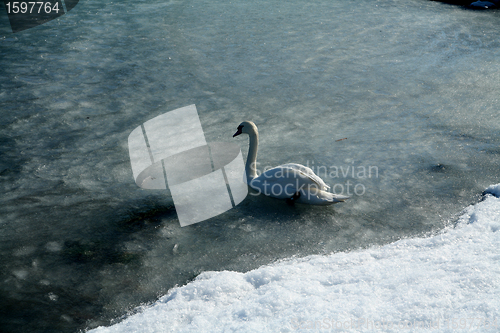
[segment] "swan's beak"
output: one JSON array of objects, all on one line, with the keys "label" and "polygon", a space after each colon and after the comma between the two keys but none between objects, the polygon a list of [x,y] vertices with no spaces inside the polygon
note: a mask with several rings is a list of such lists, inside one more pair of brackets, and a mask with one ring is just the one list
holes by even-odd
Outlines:
[{"label": "swan's beak", "polygon": [[233,138],[241,134],[242,134],[242,132],[241,128],[238,128],[237,132],[233,135]]}]

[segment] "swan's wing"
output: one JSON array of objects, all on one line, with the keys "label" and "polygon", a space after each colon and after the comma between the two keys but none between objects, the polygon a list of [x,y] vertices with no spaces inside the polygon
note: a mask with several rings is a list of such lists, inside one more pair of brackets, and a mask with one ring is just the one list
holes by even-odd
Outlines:
[{"label": "swan's wing", "polygon": [[319,191],[321,189],[320,185],[305,174],[293,168],[280,166],[265,171],[257,177],[252,179],[249,184],[250,187],[265,195],[281,199],[291,198],[296,192],[302,190],[309,191],[315,188]]},{"label": "swan's wing", "polygon": [[301,196],[296,202],[319,205],[326,205],[344,201],[350,197],[347,196],[334,194],[326,191],[329,186],[310,169],[300,164],[286,164],[265,171],[257,177],[251,180],[249,186],[261,193],[275,198],[286,199],[291,198],[297,191],[301,191]]},{"label": "swan's wing", "polygon": [[251,187],[263,189],[267,186],[276,186],[276,188],[286,188],[288,192],[293,193],[289,191],[293,189],[310,188],[316,188],[320,190],[326,190],[330,187],[325,184],[321,178],[314,174],[312,170],[302,165],[296,164],[286,164],[265,171],[260,175],[252,180],[250,185]]},{"label": "swan's wing", "polygon": [[316,191],[318,192],[302,193],[302,194],[296,202],[301,203],[316,205],[329,205],[334,204],[339,202],[343,202],[350,198],[344,195],[340,195],[324,191]]},{"label": "swan's wing", "polygon": [[287,163],[289,164],[285,164],[278,167],[284,168],[288,168],[293,169],[299,172],[304,176],[309,178],[318,185],[319,189],[326,190],[330,188],[330,186],[325,183],[320,177],[313,172],[313,170],[303,165],[299,164],[291,163]]}]

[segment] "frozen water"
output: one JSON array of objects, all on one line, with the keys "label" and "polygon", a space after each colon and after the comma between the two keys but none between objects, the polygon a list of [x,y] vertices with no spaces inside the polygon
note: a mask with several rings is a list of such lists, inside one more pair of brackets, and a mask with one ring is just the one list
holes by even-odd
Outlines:
[{"label": "frozen water", "polygon": [[[471,11],[437,2],[423,0],[395,1],[297,1],[276,2],[260,1],[103,1],[82,1],[66,15],[35,28],[12,34],[4,10],[0,8],[0,187],[0,318],[5,332],[73,331],[105,325],[140,305],[153,303],[176,285],[185,285],[203,272],[224,271],[242,281],[245,272],[291,257],[338,254],[352,259],[386,251],[397,244],[412,244],[440,232],[455,221],[460,210],[477,201],[487,185],[500,182],[498,95],[500,76],[498,16],[494,11]],[[196,104],[207,143],[228,141],[239,144],[245,156],[248,143],[245,137],[231,138],[238,124],[247,118],[259,125],[260,141],[258,160],[262,168],[292,162],[313,168],[336,192],[349,191],[353,199],[331,207],[286,206],[285,202],[250,196],[234,209],[197,225],[181,228],[169,194],[140,189],[134,182],[128,151],[128,136],[136,127],[168,111]],[[443,317],[455,315],[456,308],[443,308]],[[327,258],[305,260],[302,265]]]},{"label": "frozen water", "polygon": [[[498,332],[500,311],[500,272],[498,249],[500,245],[500,199],[488,193],[483,201],[466,209],[455,228],[451,227],[432,237],[405,239],[383,246],[376,246],[363,250],[288,260],[244,273],[227,271],[202,273],[192,283],[173,289],[153,305],[111,327],[91,330],[96,333],[127,332],[215,332],[227,331],[248,332],[304,332],[330,330],[346,332],[380,331],[387,332],[455,332],[459,330],[487,332]],[[489,192],[500,191],[499,184],[488,188]]]}]

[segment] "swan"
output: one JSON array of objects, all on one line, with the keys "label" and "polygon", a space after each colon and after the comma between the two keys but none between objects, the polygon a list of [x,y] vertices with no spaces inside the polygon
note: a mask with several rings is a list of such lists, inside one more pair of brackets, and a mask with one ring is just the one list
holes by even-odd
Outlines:
[{"label": "swan", "polygon": [[268,196],[280,199],[286,199],[287,203],[293,205],[295,202],[300,203],[318,205],[327,205],[342,202],[349,198],[348,196],[338,195],[327,191],[330,187],[308,167],[299,164],[291,163],[284,164],[265,171],[257,176],[256,164],[258,145],[258,130],[256,125],[250,121],[244,121],[237,127],[237,131],[232,138],[244,133],[249,135],[249,149],[245,169],[247,184],[253,189]]}]

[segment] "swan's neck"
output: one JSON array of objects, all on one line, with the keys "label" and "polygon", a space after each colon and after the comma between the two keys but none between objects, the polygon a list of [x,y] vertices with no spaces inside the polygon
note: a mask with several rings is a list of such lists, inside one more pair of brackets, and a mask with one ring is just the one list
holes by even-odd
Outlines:
[{"label": "swan's neck", "polygon": [[257,175],[256,171],[257,169],[256,158],[257,160],[258,142],[258,133],[253,133],[249,134],[249,136],[250,140],[249,141],[249,149],[246,163],[245,170],[247,177],[249,181],[256,177]]}]

